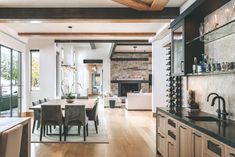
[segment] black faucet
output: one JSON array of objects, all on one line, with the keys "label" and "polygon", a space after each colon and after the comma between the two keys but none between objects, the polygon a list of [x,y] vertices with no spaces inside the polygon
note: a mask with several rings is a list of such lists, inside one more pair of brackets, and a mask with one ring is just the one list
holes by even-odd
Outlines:
[{"label": "black faucet", "polygon": [[[222,114],[222,120],[226,120],[228,118],[226,118],[228,114],[226,111],[226,106],[225,99],[224,98],[220,96],[217,96],[213,98],[212,103],[211,105],[214,106],[216,99],[219,99],[219,103],[221,99],[222,100],[223,110],[222,108],[222,113],[219,114]],[[219,115],[218,118],[220,118]]]},{"label": "black faucet", "polygon": [[[220,103],[220,99],[218,99],[218,109],[217,110],[218,118],[221,118],[221,112]],[[216,93],[210,93],[207,97],[207,102],[209,102],[209,99],[211,95],[215,95],[216,96],[212,99],[215,100],[214,98],[215,98],[220,96]],[[214,106],[214,102],[215,103],[213,100],[211,106]]]}]

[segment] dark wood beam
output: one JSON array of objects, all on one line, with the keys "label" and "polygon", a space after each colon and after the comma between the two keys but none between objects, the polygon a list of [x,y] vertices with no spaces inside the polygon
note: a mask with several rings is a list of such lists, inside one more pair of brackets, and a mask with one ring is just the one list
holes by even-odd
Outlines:
[{"label": "dark wood beam", "polygon": [[111,58],[112,61],[147,61],[150,59],[148,58]]},{"label": "dark wood beam", "polygon": [[90,42],[90,45],[91,49],[94,49],[92,50],[96,49],[96,46],[94,42]]},{"label": "dark wood beam", "polygon": [[68,19],[72,20],[79,19],[83,20],[92,19],[147,19],[173,19],[178,16],[180,12],[178,7],[174,7],[176,8],[164,8],[163,10],[159,11],[139,11],[129,8],[0,8],[0,19],[3,20],[36,20],[40,19],[43,20]]},{"label": "dark wood beam", "polygon": [[94,36],[103,36],[124,37],[150,37],[155,35],[157,33],[151,32],[119,32],[106,32],[102,33],[98,32],[71,32],[73,33],[65,32],[33,32],[19,32],[18,35],[21,36],[77,36],[75,37],[81,36],[85,36],[89,37]]}]

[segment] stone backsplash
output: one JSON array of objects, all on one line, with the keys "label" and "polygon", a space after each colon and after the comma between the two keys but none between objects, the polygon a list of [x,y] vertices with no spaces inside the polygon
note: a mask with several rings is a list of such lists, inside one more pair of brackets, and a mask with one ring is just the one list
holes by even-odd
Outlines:
[{"label": "stone backsplash", "polygon": [[[235,92],[234,94],[235,88],[235,73],[231,74],[213,75],[208,76],[204,76],[188,77],[188,80],[184,79],[184,94],[183,92],[184,98],[184,105],[187,105],[186,96],[187,90],[194,90],[196,93],[196,101],[199,103],[201,110],[209,113],[216,114],[216,111],[218,107],[217,103],[213,108],[211,104],[212,97],[208,103],[207,100],[208,93],[215,92],[217,93],[226,99],[226,106],[227,110],[230,114],[229,118],[235,120]],[[205,52],[210,58],[214,58],[216,62],[220,63],[225,62],[235,62],[235,43],[234,45],[235,38],[235,34],[228,36],[212,42],[205,44]],[[224,24],[227,17],[222,18],[222,16],[227,16],[227,14],[223,14],[227,8],[233,6],[235,2],[235,0],[231,0],[231,1],[221,8],[217,10],[208,16],[204,19],[206,30],[210,29],[208,23],[212,23],[212,26],[216,15],[219,24]]]}]

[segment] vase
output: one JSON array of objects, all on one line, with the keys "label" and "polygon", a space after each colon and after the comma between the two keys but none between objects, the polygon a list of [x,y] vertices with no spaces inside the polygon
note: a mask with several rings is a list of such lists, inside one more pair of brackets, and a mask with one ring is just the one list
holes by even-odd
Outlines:
[{"label": "vase", "polygon": [[74,99],[66,99],[66,102],[69,103],[73,103],[74,101]]}]

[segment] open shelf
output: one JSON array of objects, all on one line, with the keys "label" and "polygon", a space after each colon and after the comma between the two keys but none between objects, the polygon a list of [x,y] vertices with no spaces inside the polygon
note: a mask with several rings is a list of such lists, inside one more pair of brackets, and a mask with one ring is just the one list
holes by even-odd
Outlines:
[{"label": "open shelf", "polygon": [[186,75],[188,76],[204,76],[215,75],[228,74],[235,74],[235,71],[227,71],[225,72],[217,72],[203,73],[192,73]]},{"label": "open shelf", "polygon": [[235,19],[233,19],[233,20],[221,26],[216,28],[213,30],[206,33],[201,36],[199,36],[187,42],[186,43],[186,44],[190,44],[198,40],[200,40],[206,44],[220,39],[226,37],[235,33]]}]

